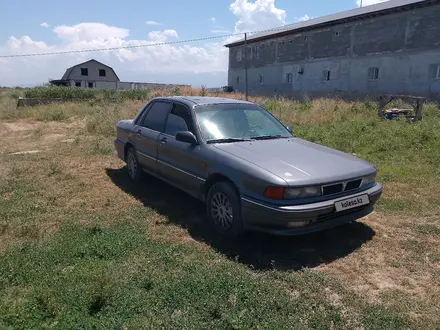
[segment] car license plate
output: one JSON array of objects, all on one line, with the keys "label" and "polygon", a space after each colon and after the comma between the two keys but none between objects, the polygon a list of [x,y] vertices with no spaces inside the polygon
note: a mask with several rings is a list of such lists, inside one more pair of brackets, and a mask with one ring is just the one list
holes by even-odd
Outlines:
[{"label": "car license plate", "polygon": [[369,204],[369,200],[368,195],[362,195],[360,196],[354,197],[349,199],[343,200],[335,203],[336,212],[338,212],[365,205]]}]

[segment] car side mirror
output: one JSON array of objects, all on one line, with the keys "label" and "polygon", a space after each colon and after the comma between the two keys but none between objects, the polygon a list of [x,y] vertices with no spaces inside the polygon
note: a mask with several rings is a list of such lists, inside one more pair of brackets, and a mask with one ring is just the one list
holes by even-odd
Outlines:
[{"label": "car side mirror", "polygon": [[291,134],[293,132],[293,128],[291,126],[287,126],[286,128]]},{"label": "car side mirror", "polygon": [[191,132],[189,131],[178,131],[176,135],[176,140],[179,141],[191,144],[191,145],[195,145],[198,143],[197,140],[196,136]]}]

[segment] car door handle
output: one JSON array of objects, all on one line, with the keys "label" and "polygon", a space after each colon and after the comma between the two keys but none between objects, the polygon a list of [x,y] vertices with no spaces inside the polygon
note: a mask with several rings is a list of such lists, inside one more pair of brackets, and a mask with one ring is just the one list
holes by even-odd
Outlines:
[{"label": "car door handle", "polygon": [[161,143],[164,144],[168,142],[166,141],[168,141],[166,137],[162,137],[160,140]]},{"label": "car door handle", "polygon": [[139,128],[136,132],[136,134],[142,134],[142,130],[140,129]]}]

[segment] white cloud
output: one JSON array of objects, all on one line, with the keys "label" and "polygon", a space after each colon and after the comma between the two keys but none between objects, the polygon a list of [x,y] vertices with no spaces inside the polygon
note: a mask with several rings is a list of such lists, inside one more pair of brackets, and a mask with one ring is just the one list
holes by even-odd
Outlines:
[{"label": "white cloud", "polygon": [[306,14],[305,15],[299,18],[298,19],[299,23],[300,22],[306,21],[311,19],[313,17],[311,17]]},{"label": "white cloud", "polygon": [[50,26],[47,22],[43,22],[39,25],[41,26],[45,28],[51,27]]},{"label": "white cloud", "polygon": [[157,43],[161,43],[166,42],[168,38],[178,38],[178,35],[176,31],[175,30],[167,29],[168,30],[160,31],[153,31],[149,33],[148,34],[148,39],[152,41]]},{"label": "white cloud", "polygon": [[216,23],[216,18],[215,17],[211,17],[210,20],[212,23]]},{"label": "white cloud", "polygon": [[235,0],[235,2],[230,5],[230,9],[235,16],[239,19],[235,25],[235,32],[249,32],[267,29],[281,26],[285,24],[286,11],[275,7],[275,0],[256,0],[255,2],[251,2],[248,0]]},{"label": "white cloud", "polygon": [[[6,43],[0,45],[0,55],[39,53],[119,47],[134,47],[132,48],[98,52],[71,53],[64,55],[57,55],[11,58],[0,58],[0,81],[2,85],[20,85],[39,84],[50,79],[59,79],[68,67],[93,58],[114,68],[121,80],[132,81],[198,84],[205,84],[211,87],[226,85],[228,62],[228,49],[222,46],[231,41],[231,38],[221,38],[208,42],[168,44],[157,46],[135,47],[179,40],[178,31],[169,29],[151,31],[144,39],[131,39],[129,30],[122,27],[112,26],[97,22],[84,22],[79,24],[57,26],[52,30],[59,39],[53,43],[48,43],[41,40],[34,40],[26,35],[9,37]],[[235,0],[229,8],[237,18],[236,31],[247,31],[284,25],[286,12],[274,6],[274,0],[258,0],[251,2],[244,0]],[[212,26],[212,33],[229,33],[228,28]]]},{"label": "white cloud", "polygon": [[53,31],[57,34],[60,39],[64,40],[77,41],[88,41],[100,39],[104,39],[105,40],[114,38],[121,39],[129,36],[129,30],[127,29],[111,26],[101,23],[81,23],[76,25],[70,26],[63,25],[55,27]]},{"label": "white cloud", "polygon": [[158,26],[163,24],[155,21],[153,21],[149,20],[151,21],[146,21],[147,26],[148,25],[151,25]]},{"label": "white cloud", "polygon": [[[362,6],[366,6],[375,4],[380,3],[387,1],[389,0],[362,0]],[[357,0],[356,2],[359,7],[361,4],[361,0]]]},{"label": "white cloud", "polygon": [[225,84],[226,79],[227,63],[227,49],[223,47],[223,43],[195,44],[186,44],[153,46],[154,44],[172,41],[178,38],[178,34],[175,30],[151,31],[145,40],[126,39],[130,32],[125,29],[110,26],[100,23],[82,23],[75,26],[64,26],[55,28],[54,32],[60,37],[61,43],[54,45],[50,45],[42,41],[36,41],[27,36],[19,37],[10,37],[4,45],[0,45],[0,54],[38,53],[66,51],[84,49],[91,49],[148,45],[152,46],[101,52],[75,53],[60,56],[54,55],[17,58],[6,58],[0,59],[0,80],[3,85],[38,84],[48,80],[61,78],[66,68],[86,60],[93,58],[113,67],[121,79],[127,81],[144,81],[175,82],[176,76],[180,77],[179,83],[191,83],[190,78],[195,74],[210,74],[223,73],[223,76],[215,78]]}]

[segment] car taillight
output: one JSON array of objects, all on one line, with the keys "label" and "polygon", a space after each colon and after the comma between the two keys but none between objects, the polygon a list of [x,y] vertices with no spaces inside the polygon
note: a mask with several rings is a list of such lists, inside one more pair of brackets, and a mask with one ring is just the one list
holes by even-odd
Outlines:
[{"label": "car taillight", "polygon": [[267,198],[271,199],[275,199],[279,200],[284,199],[284,197],[285,189],[282,187],[274,187],[270,186],[272,187],[267,187],[264,192],[264,196]]}]

